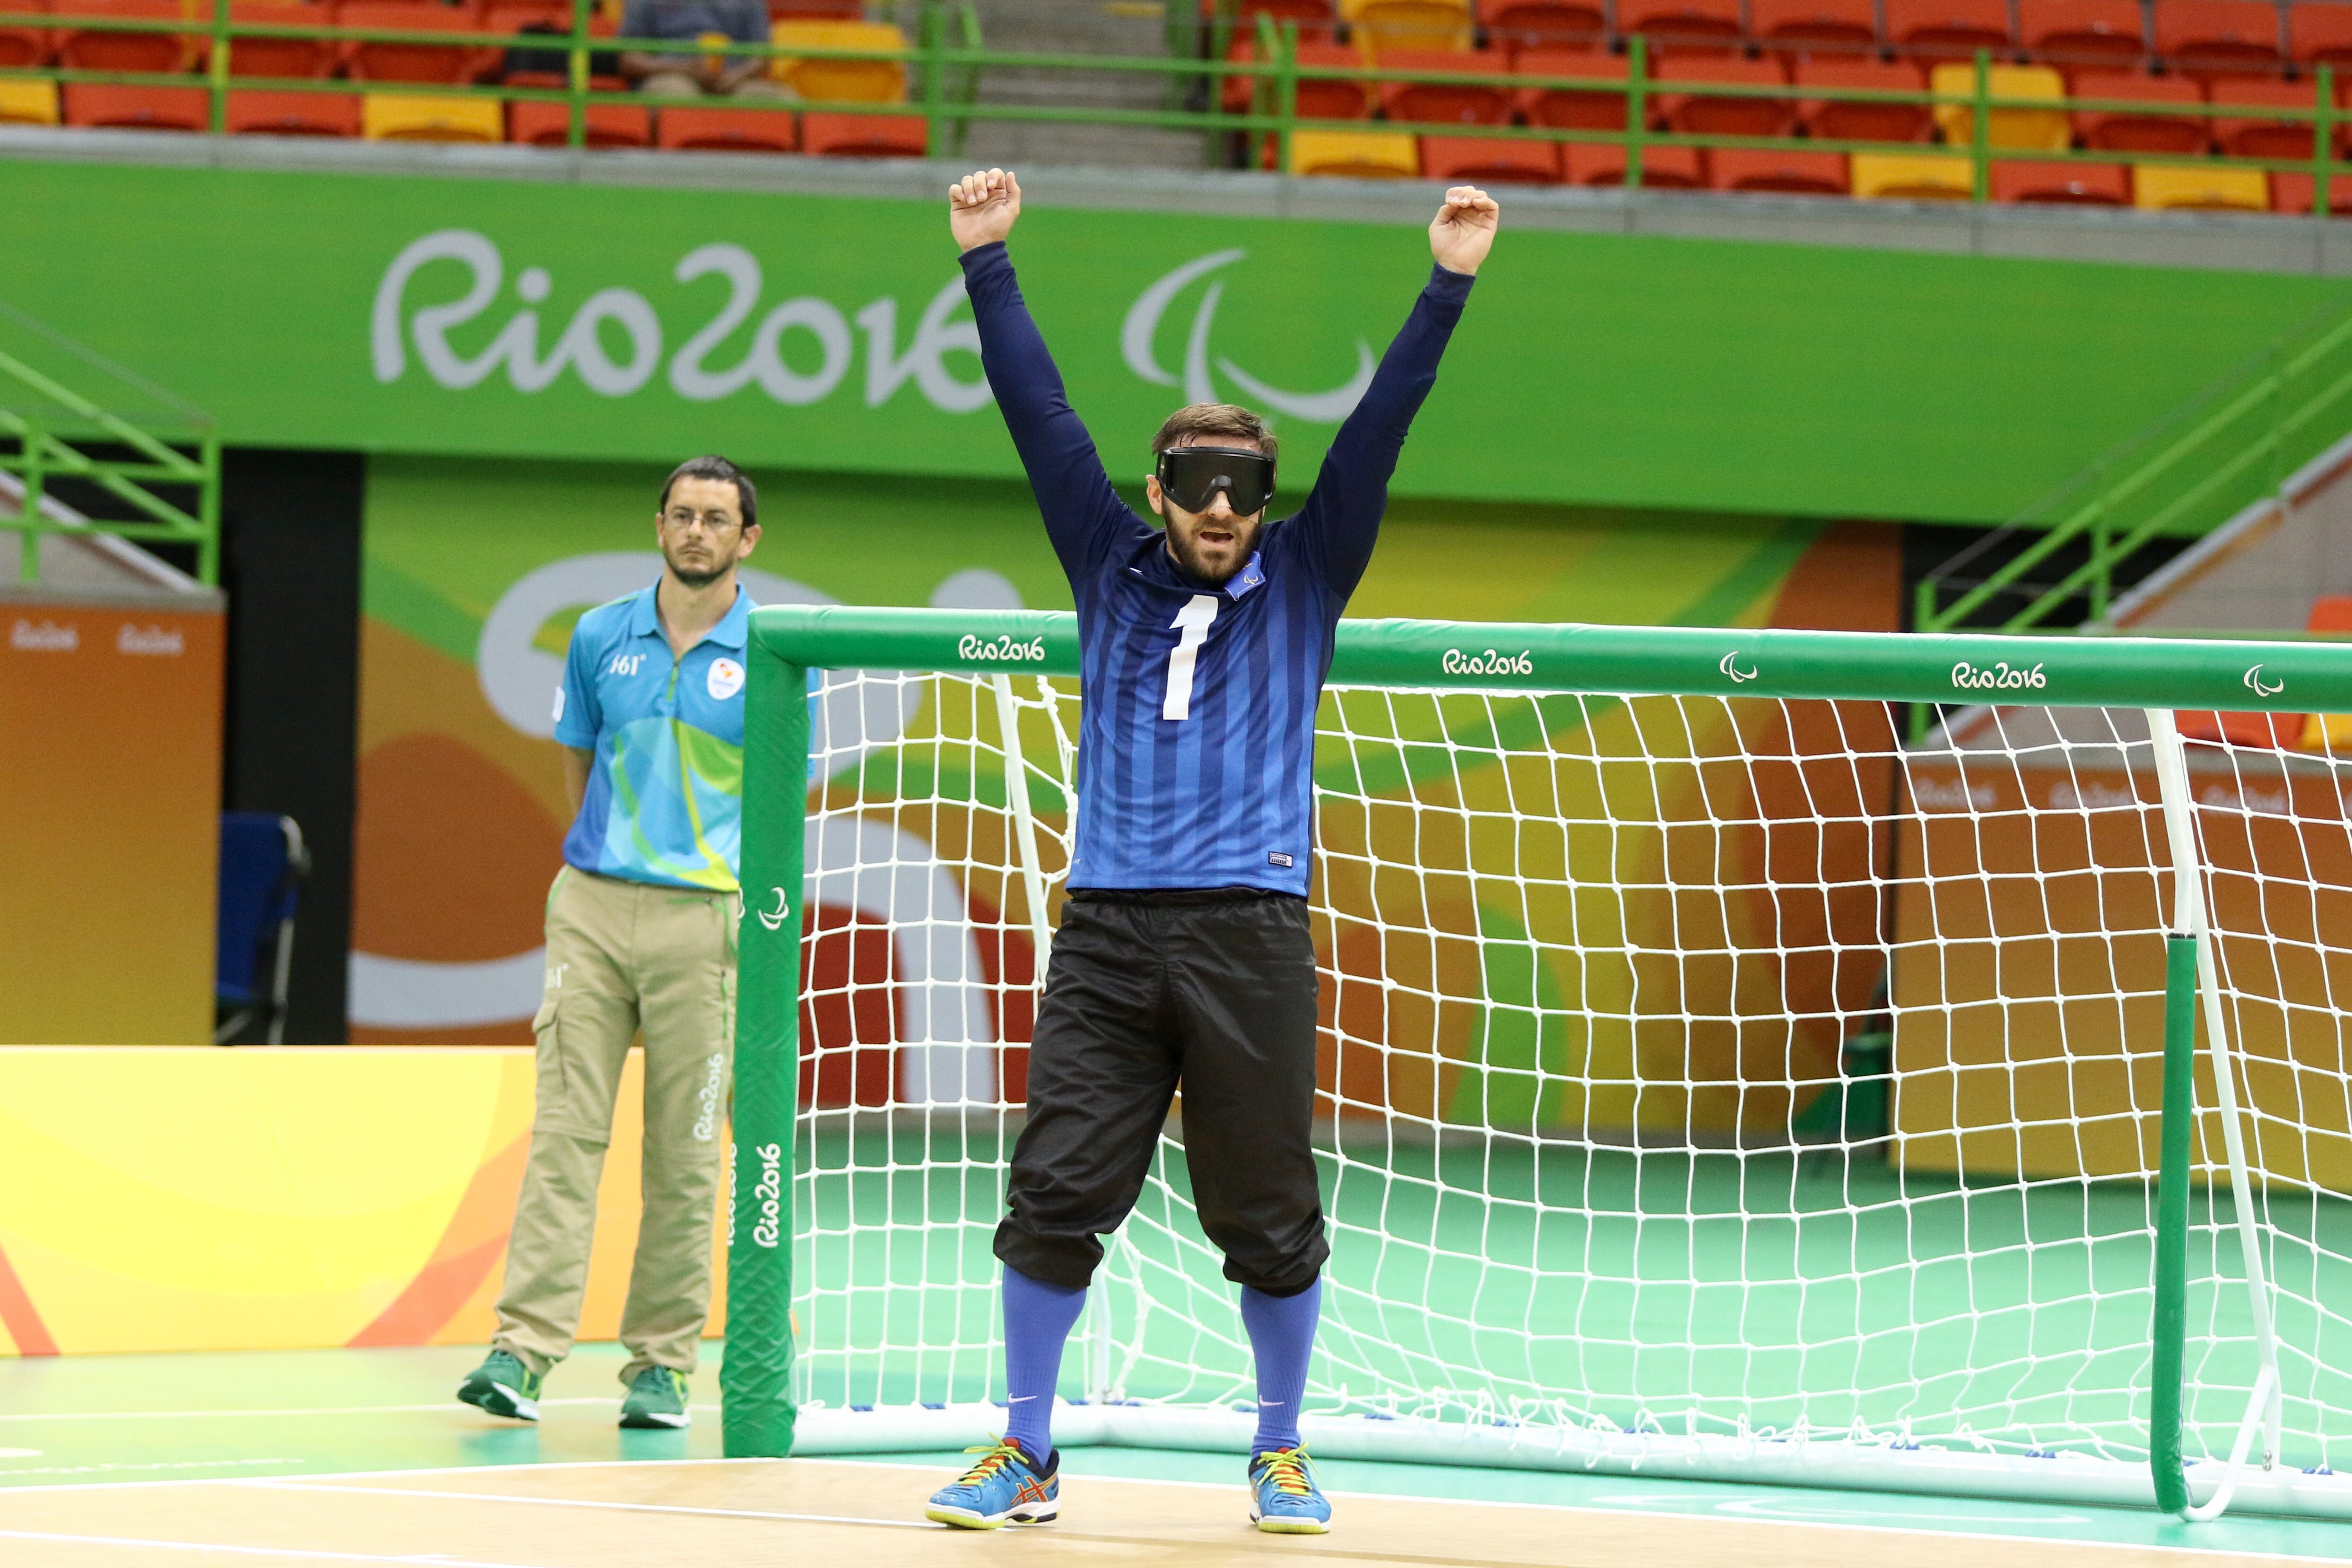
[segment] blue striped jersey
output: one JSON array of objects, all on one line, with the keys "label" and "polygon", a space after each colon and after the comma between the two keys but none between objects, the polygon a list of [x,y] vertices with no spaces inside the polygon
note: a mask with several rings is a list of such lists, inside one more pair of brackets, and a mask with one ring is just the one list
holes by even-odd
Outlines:
[{"label": "blue striped jersey", "polygon": [[1339,429],[1306,503],[1295,516],[1265,525],[1251,561],[1223,586],[1194,580],[1168,553],[1161,532],[1118,497],[1022,298],[1004,245],[980,246],[962,256],[987,377],[1032,484],[1048,535],[1074,590],[1082,646],[1076,842],[1067,884],[1074,889],[1203,889],[1243,885],[1305,896],[1311,874],[1314,718],[1333,652],[1335,626],[1370,558],[1398,455],[1469,292],[1472,277],[1436,267],[1357,406]]}]

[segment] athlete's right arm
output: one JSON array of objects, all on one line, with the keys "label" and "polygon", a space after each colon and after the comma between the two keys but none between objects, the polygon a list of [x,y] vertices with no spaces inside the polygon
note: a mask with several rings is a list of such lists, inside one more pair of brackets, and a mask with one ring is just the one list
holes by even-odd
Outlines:
[{"label": "athlete's right arm", "polygon": [[1075,580],[1090,572],[1131,516],[1111,484],[1087,430],[1071,407],[1057,369],[1021,296],[1004,243],[1019,214],[1020,190],[1012,174],[994,170],[967,176],[950,187],[950,226],[958,244],[981,342],[983,370],[1033,486],[1047,532],[1066,572]]}]

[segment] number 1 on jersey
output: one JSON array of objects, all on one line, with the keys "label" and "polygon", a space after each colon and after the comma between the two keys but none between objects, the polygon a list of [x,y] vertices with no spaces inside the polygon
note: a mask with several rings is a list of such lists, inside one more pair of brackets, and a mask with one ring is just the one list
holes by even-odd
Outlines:
[{"label": "number 1 on jersey", "polygon": [[1218,611],[1217,597],[1210,594],[1196,594],[1180,610],[1171,627],[1181,632],[1179,644],[1171,653],[1168,680],[1162,713],[1163,719],[1181,721],[1189,718],[1190,703],[1194,682],[1198,652]]}]

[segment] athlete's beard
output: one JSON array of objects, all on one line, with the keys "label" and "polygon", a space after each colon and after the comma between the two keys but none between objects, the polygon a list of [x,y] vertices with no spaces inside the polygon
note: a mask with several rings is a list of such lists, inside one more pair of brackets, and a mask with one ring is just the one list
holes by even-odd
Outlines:
[{"label": "athlete's beard", "polygon": [[697,591],[709,587],[724,577],[733,563],[718,561],[715,557],[710,567],[690,566],[680,561],[677,554],[665,550],[665,560],[670,573],[685,587]]},{"label": "athlete's beard", "polygon": [[1206,515],[1195,514],[1192,531],[1181,528],[1171,503],[1165,533],[1167,547],[1176,562],[1192,576],[1215,585],[1228,581],[1247,564],[1262,526],[1263,513],[1248,518],[1222,517],[1215,525],[1234,534],[1229,563],[1218,568],[1205,561],[1192,533],[1208,522]]}]

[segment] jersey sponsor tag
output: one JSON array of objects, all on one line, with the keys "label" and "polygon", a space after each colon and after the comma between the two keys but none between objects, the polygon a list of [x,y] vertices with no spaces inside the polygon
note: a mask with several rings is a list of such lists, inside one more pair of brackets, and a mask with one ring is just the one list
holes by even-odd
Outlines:
[{"label": "jersey sponsor tag", "polygon": [[1293,854],[1281,852],[1269,852],[1267,857],[1268,862],[1271,866],[1286,869],[1294,866],[1295,862]]},{"label": "jersey sponsor tag", "polygon": [[733,696],[741,690],[745,683],[745,671],[739,663],[724,656],[713,660],[709,668],[707,678],[707,688],[712,699],[723,701]]}]

